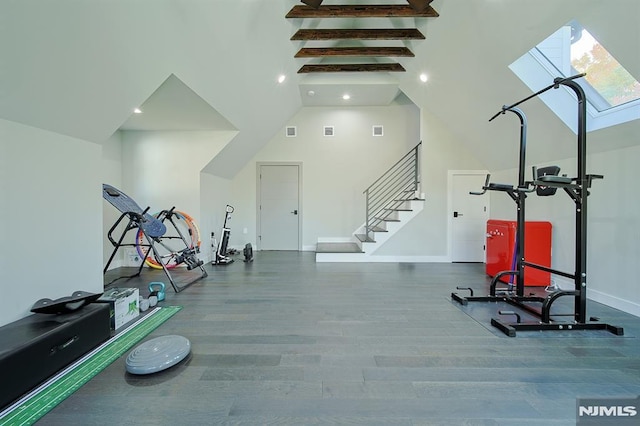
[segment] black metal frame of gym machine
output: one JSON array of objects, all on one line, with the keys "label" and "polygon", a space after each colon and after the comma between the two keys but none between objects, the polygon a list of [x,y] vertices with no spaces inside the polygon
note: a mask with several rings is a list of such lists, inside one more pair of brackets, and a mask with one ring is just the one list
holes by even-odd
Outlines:
[{"label": "black metal frame of gym machine", "polygon": [[[152,253],[157,262],[159,263],[173,288],[176,293],[180,292],[198,280],[209,275],[203,267],[204,262],[197,258],[198,247],[190,248],[184,236],[173,219],[175,207],[173,207],[169,210],[162,210],[158,215],[157,219],[163,223],[167,219],[174,228],[178,235],[176,236],[166,236],[154,237],[149,234],[143,225],[146,220],[145,216],[148,212],[149,206],[140,213],[129,211],[122,213],[110,229],[107,235],[109,240],[114,247],[114,249],[103,270],[103,274],[106,274],[109,266],[114,258],[116,253],[121,247],[130,246],[135,247],[137,244],[123,243],[126,234],[132,230],[140,230],[148,242],[141,245],[150,249],[146,251],[145,255],[140,264],[136,273],[128,276],[119,277],[107,284],[108,285],[120,279],[128,279],[136,277],[140,275],[148,257]],[[180,239],[184,244],[186,248],[174,254],[175,258],[177,264],[185,263],[188,271],[199,267],[200,274],[189,279],[180,286],[175,282],[155,246],[156,243],[161,243],[161,238],[174,239]],[[111,237],[113,232],[125,217],[129,219],[128,223],[124,229],[117,242]]]},{"label": "black metal frame of gym machine", "polygon": [[[503,106],[502,110],[493,116],[489,121],[508,111],[514,112],[520,119],[521,123],[519,183],[517,189],[509,185],[489,184],[489,174],[480,195],[489,190],[505,191],[516,203],[518,208],[517,217],[517,237],[516,260],[517,270],[501,271],[491,280],[489,296],[473,296],[473,289],[468,289],[472,295],[463,298],[454,291],[451,295],[452,299],[464,305],[471,301],[481,301],[506,302],[540,318],[539,322],[521,322],[519,313],[508,311],[498,311],[504,315],[516,316],[516,323],[505,322],[501,319],[492,318],[490,323],[511,337],[515,337],[517,331],[605,330],[617,335],[624,335],[623,328],[600,322],[587,322],[586,308],[587,274],[587,199],[593,179],[603,179],[602,175],[586,174],[586,96],[581,86],[573,80],[582,77],[586,74],[579,74],[571,77],[554,79],[553,84],[509,106]],[[538,176],[534,167],[533,182],[524,182],[524,171],[526,140],[526,119],[521,111],[515,107],[551,89],[558,89],[562,84],[575,92],[578,102],[577,157],[577,177],[573,178],[554,176]],[[575,203],[575,272],[571,274],[526,261],[524,254],[525,228],[525,200],[527,192],[532,192],[538,187],[543,187],[563,189]],[[555,291],[546,297],[524,296],[524,266],[571,278],[574,282],[574,289]],[[565,296],[574,296],[573,314],[552,314],[551,309],[554,302]],[[515,275],[517,293],[513,295],[510,288],[503,294],[499,294],[496,288],[498,280],[504,275]],[[573,321],[560,322],[551,319],[560,316],[573,316]],[[529,304],[533,302],[542,304],[540,310]],[[589,321],[598,321],[594,317]]]}]

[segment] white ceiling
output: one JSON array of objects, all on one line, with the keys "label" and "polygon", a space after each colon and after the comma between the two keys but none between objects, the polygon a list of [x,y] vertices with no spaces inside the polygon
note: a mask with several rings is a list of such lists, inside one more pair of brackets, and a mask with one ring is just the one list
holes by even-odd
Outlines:
[{"label": "white ceiling", "polygon": [[[6,17],[0,42],[3,64],[0,86],[0,118],[100,144],[105,142],[119,128],[131,130],[185,130],[232,129],[238,133],[203,170],[214,175],[230,179],[304,106],[343,106],[342,94],[351,94],[350,105],[386,105],[405,96],[421,108],[424,117],[436,119],[488,169],[497,170],[513,167],[514,120],[487,120],[502,107],[532,93],[509,69],[509,64],[569,20],[578,19],[619,59],[633,76],[640,77],[640,26],[636,25],[640,4],[637,0],[562,0],[433,0],[439,18],[355,22],[361,27],[418,28],[427,39],[404,42],[417,56],[398,59],[407,72],[298,74],[299,67],[314,60],[295,59],[296,50],[308,44],[289,39],[300,28],[349,27],[348,20],[285,19],[285,15],[298,0],[217,0],[213,2],[182,0],[159,2],[154,0],[94,2],[60,1],[38,3],[38,13],[33,13],[33,2],[0,2],[0,16]],[[573,135],[538,98],[526,103],[531,142],[528,157],[534,163],[546,158],[566,158],[575,154],[572,143],[557,143],[559,139],[573,140]],[[614,149],[637,142],[639,120],[590,134],[590,150]],[[430,76],[427,84],[421,84],[417,76],[424,71]],[[369,0],[373,3],[398,3],[406,0]],[[143,115],[131,117],[134,107],[143,107]],[[275,82],[280,74],[288,76],[283,84]],[[346,0],[324,0],[328,3],[350,3]]]},{"label": "white ceiling", "polygon": [[[134,113],[121,125],[120,130],[129,131],[160,131],[237,130],[230,122],[177,77],[172,74],[162,84],[140,107],[141,113]],[[298,84],[302,106],[383,106],[391,104],[401,93],[397,81],[383,72],[380,76],[376,73],[364,75],[356,73],[344,73],[348,75],[338,75],[307,76]],[[342,99],[345,94],[350,96],[349,100]]]},{"label": "white ceiling", "polygon": [[140,107],[141,113],[134,113],[121,125],[120,130],[154,131],[225,130],[236,130],[232,124],[172,73],[167,79]]},{"label": "white ceiling", "polygon": [[[330,74],[326,75],[307,75],[299,80],[299,88],[302,106],[382,106],[389,105],[398,96],[400,92],[397,80],[387,73],[344,73],[345,75]],[[344,100],[342,95],[349,95],[350,99]]]},{"label": "white ceiling", "polygon": [[[144,114],[132,114],[126,122],[121,126],[119,130],[237,130],[230,122],[173,74],[139,107]],[[340,72],[334,73],[300,74],[288,78],[297,80],[302,106],[383,106],[391,104],[401,94],[398,78],[395,73],[377,72]],[[293,32],[301,28],[390,28],[415,27],[416,20],[412,18],[374,18],[370,19],[346,18],[332,19],[290,19]],[[304,63],[359,62],[377,62],[376,58],[319,58],[307,60],[294,59],[293,54],[290,59],[299,69]],[[354,41],[322,41],[290,42],[295,50],[301,47],[330,47],[344,44],[353,45]],[[368,46],[405,46],[409,44],[399,40],[386,41],[362,40],[355,43]],[[326,0],[322,4],[359,4],[356,0]],[[406,4],[406,0],[386,0],[382,4]],[[345,93],[351,97],[347,102],[342,98]],[[423,18],[418,21],[422,21],[435,18]],[[405,61],[411,61],[411,58],[401,58]],[[293,5],[302,3],[292,1]],[[422,40],[414,43],[426,42]]]}]

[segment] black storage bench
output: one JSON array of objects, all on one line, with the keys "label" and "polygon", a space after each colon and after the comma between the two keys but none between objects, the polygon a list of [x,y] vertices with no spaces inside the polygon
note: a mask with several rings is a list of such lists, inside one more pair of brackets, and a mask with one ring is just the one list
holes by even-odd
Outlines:
[{"label": "black storage bench", "polygon": [[5,407],[105,341],[109,339],[111,331],[109,306],[107,304],[91,303],[71,313],[61,314],[34,314],[4,326],[0,327],[0,409]]}]

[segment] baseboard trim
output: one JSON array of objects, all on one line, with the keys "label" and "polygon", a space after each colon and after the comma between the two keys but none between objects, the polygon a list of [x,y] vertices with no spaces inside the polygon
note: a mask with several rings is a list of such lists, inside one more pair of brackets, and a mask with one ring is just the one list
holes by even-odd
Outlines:
[{"label": "baseboard trim", "polygon": [[628,301],[602,292],[597,290],[589,289],[587,293],[587,297],[591,300],[619,310],[635,316],[640,317],[640,304]]},{"label": "baseboard trim", "polygon": [[351,262],[366,263],[450,263],[448,256],[384,256],[368,255],[365,253],[316,253],[316,262],[342,262],[347,263]]},{"label": "baseboard trim", "polygon": [[[587,299],[597,302],[632,315],[640,317],[640,305],[600,291],[589,288],[587,291]],[[568,278],[556,275],[552,275],[552,280],[561,290],[574,290],[574,281]]]}]

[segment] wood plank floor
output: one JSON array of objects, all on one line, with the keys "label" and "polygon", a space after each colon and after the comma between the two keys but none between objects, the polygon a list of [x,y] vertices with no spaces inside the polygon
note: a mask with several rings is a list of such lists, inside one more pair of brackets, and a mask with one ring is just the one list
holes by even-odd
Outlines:
[{"label": "wood plank floor", "polygon": [[[315,263],[313,252],[257,252],[252,263],[236,262],[223,266],[206,265],[209,275],[176,295],[168,286],[165,304],[185,307],[148,337],[178,333],[192,342],[192,354],[184,362],[167,371],[148,376],[131,376],[124,371],[124,355],[48,414],[37,424],[50,425],[258,425],[281,424],[304,425],[576,425],[576,397],[638,397],[640,389],[640,318],[590,302],[589,309],[604,321],[626,328],[624,337],[600,332],[582,332],[574,334],[523,333],[512,339],[494,330],[482,317],[490,318],[497,310],[493,303],[477,303],[465,308],[449,299],[458,284],[483,289],[488,283],[482,264],[379,264]],[[115,283],[122,287],[139,286],[146,295],[149,281],[167,281],[162,271],[144,270],[140,278]],[[106,282],[124,270],[109,271]]]}]

